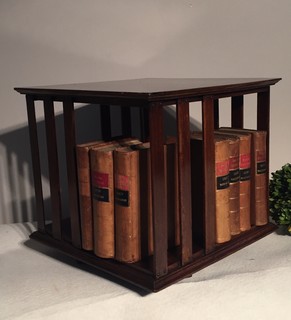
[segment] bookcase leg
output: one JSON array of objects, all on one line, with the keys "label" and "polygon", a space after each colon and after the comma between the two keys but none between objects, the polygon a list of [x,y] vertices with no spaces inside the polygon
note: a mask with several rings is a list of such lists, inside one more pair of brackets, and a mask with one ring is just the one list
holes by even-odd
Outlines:
[{"label": "bookcase leg", "polygon": [[66,156],[67,170],[69,206],[70,213],[71,229],[72,244],[77,248],[81,248],[81,238],[79,209],[78,198],[77,175],[76,155],[75,150],[76,141],[75,132],[75,127],[74,106],[72,100],[66,100],[63,102],[64,120],[65,139],[66,151]]},{"label": "bookcase leg", "polygon": [[181,241],[182,265],[184,265],[192,260],[192,220],[191,197],[191,172],[190,149],[190,130],[189,107],[189,102],[180,99],[177,104],[177,124],[178,146],[178,178],[179,200],[179,212],[181,224]]},{"label": "bookcase leg", "polygon": [[48,156],[48,162],[50,181],[50,188],[52,208],[52,232],[54,238],[60,240],[61,238],[61,210],[60,187],[60,183],[58,163],[57,145],[56,134],[55,122],[54,107],[53,102],[49,97],[44,100],[45,127],[46,127],[47,150]]},{"label": "bookcase leg", "polygon": [[153,213],[154,239],[153,270],[155,277],[158,278],[168,273],[167,250],[167,219],[166,206],[165,183],[164,158],[164,139],[163,116],[163,106],[158,103],[151,103],[149,110],[149,126],[151,150],[152,198]]},{"label": "bookcase leg", "polygon": [[203,134],[203,141],[204,149],[203,147],[204,167],[204,211],[205,247],[205,254],[209,253],[214,250],[215,246],[216,233],[215,210],[215,156],[214,133],[214,99],[211,97],[204,97],[202,104],[202,112]]},{"label": "bookcase leg", "polygon": [[32,158],[33,170],[34,184],[35,188],[36,206],[36,213],[37,217],[38,229],[41,232],[45,232],[45,219],[43,197],[43,191],[41,179],[41,170],[39,150],[36,119],[35,112],[35,107],[33,98],[27,94],[26,98],[28,119],[30,139]]},{"label": "bookcase leg", "polygon": [[242,129],[244,124],[244,102],[243,95],[241,96],[235,96],[231,98],[231,127],[233,128]]}]

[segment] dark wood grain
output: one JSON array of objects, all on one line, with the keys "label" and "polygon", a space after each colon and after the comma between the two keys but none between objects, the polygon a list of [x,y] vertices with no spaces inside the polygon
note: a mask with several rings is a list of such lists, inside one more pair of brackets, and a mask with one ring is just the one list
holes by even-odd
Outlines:
[{"label": "dark wood grain", "polygon": [[78,248],[81,248],[81,230],[80,223],[79,204],[77,173],[76,152],[75,119],[74,109],[74,105],[71,99],[68,98],[63,101],[64,123],[65,137],[66,155],[67,173],[68,187],[69,195],[68,193],[71,225],[71,240],[73,245]]},{"label": "dark wood grain", "polygon": [[215,157],[214,134],[214,101],[212,97],[205,97],[202,104],[202,111],[203,133],[203,147],[204,169],[204,208],[205,246],[205,250],[206,254],[214,250],[215,246],[216,233],[215,210]]},{"label": "dark wood grain", "polygon": [[41,177],[41,170],[39,149],[37,128],[35,111],[35,107],[33,97],[29,96],[26,96],[27,110],[29,129],[31,150],[32,158],[33,172],[35,193],[36,203],[37,226],[39,231],[45,232],[45,216],[43,198],[43,191]]},{"label": "dark wood grain", "polygon": [[244,96],[242,95],[240,96],[236,96],[231,98],[231,127],[233,128],[242,129],[244,125]]},{"label": "dark wood grain", "polygon": [[191,191],[191,172],[190,149],[190,130],[189,107],[189,103],[184,100],[178,100],[177,107],[177,124],[178,146],[178,177],[179,201],[180,204],[179,208],[180,212],[179,212],[181,224],[181,264],[184,265],[188,263],[192,260],[192,224]]},{"label": "dark wood grain", "polygon": [[273,85],[281,79],[279,78],[190,78],[146,78],[144,79],[135,79],[115,81],[70,84],[51,86],[35,87],[15,88],[18,92],[26,94],[54,94],[54,96],[60,95],[101,97],[114,98],[120,98],[121,100],[125,98],[132,99],[139,99],[149,101],[159,101],[163,99],[179,98],[183,98],[206,95],[210,95],[226,93],[230,93],[237,90],[255,90],[259,87]]},{"label": "dark wood grain", "polygon": [[155,277],[160,277],[168,273],[167,256],[167,221],[165,185],[164,154],[164,148],[163,107],[155,103],[150,105],[149,112],[149,126],[150,136],[151,154],[152,194],[154,243],[154,264],[153,269]]},{"label": "dark wood grain", "polygon": [[56,132],[55,121],[54,106],[53,102],[50,97],[49,97],[44,100],[44,111],[45,119],[46,135],[47,143],[48,165],[49,172],[50,190],[51,197],[52,215],[52,219],[53,223],[52,228],[53,238],[60,240],[61,238],[61,207],[60,184],[59,169],[58,158],[57,145]]}]

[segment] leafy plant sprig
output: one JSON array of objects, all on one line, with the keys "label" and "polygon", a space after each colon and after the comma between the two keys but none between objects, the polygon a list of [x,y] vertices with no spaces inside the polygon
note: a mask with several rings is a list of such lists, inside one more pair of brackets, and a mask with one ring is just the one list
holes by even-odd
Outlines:
[{"label": "leafy plant sprig", "polygon": [[270,214],[274,221],[279,225],[283,225],[287,226],[288,231],[291,236],[291,164],[287,162],[281,169],[274,172],[271,175],[269,194],[270,208]]}]

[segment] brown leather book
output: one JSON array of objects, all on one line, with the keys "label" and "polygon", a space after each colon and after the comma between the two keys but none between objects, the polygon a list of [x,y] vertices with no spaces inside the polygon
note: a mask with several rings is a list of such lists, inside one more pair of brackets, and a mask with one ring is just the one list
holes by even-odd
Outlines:
[{"label": "brown leather book", "polygon": [[229,198],[230,222],[230,227],[231,235],[236,235],[240,233],[240,177],[239,164],[240,140],[238,136],[227,134],[223,132],[219,131],[215,131],[215,134],[221,135],[223,137],[229,139],[229,190],[230,188],[229,194],[230,200]]},{"label": "brown leather book", "polygon": [[[216,136],[214,137],[215,149],[215,169],[216,207],[216,243],[223,243],[231,240],[230,221],[230,206],[229,195],[230,191],[229,186],[229,140],[222,137]],[[203,183],[203,166],[202,162],[203,154],[203,147],[202,134],[195,133],[191,135],[191,150],[192,172],[192,185],[193,203],[195,203],[193,206],[193,233],[197,232],[197,235],[193,235],[195,241],[198,236],[198,242],[204,242],[203,237],[203,231],[199,231],[198,228],[204,230],[204,224],[203,211],[199,212],[203,206],[202,199],[204,198],[199,189],[202,189]]]},{"label": "brown leather book", "polygon": [[92,201],[90,179],[90,173],[89,150],[94,146],[104,143],[103,141],[96,141],[82,144],[78,144],[76,147],[77,169],[78,182],[79,194],[79,208],[80,212],[81,228],[82,248],[86,250],[93,250],[93,228],[92,205]]},{"label": "brown leather book", "polygon": [[251,174],[252,170],[251,159],[251,135],[246,132],[242,131],[238,129],[226,128],[222,128],[219,130],[239,137],[240,141],[240,148],[239,146],[240,152],[239,158],[240,178],[240,229],[242,232],[251,229],[251,201],[252,197],[251,192]]},{"label": "brown leather book", "polygon": [[93,202],[93,208],[94,252],[97,256],[104,258],[113,258],[115,254],[114,220],[114,180],[113,157],[113,150],[121,145],[118,144],[110,144],[106,146],[92,148],[90,151],[91,169],[92,192]]},{"label": "brown leather book", "polygon": [[257,226],[264,225],[268,223],[268,182],[266,162],[266,143],[267,135],[266,131],[261,131],[249,129],[234,129],[238,132],[251,135],[251,183],[250,187],[251,199],[251,212],[250,223]]},{"label": "brown leather book", "polygon": [[139,152],[129,147],[122,147],[124,148],[119,148],[114,151],[114,170],[115,192],[115,216],[116,226],[115,230],[116,242],[116,249],[115,258],[120,261],[130,263],[132,263],[140,260],[141,256],[140,210],[140,199],[139,194],[140,188],[139,165]]}]

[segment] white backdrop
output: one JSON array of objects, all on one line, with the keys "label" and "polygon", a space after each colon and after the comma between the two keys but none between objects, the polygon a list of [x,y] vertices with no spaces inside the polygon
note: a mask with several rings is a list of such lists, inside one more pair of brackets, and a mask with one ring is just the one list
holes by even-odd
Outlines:
[{"label": "white backdrop", "polygon": [[[25,102],[24,97],[15,92],[12,88],[20,86],[55,84],[149,77],[280,77],[284,79],[271,89],[271,171],[278,169],[284,164],[291,161],[291,150],[290,146],[291,130],[290,124],[291,114],[289,95],[291,84],[291,6],[289,0],[258,0],[254,1],[226,0],[215,1],[207,0],[123,0],[119,1],[109,0],[45,0],[41,1],[33,0],[0,0],[0,101],[1,105],[0,130],[0,223],[33,220],[33,195]],[[246,114],[246,121],[254,122],[254,118],[251,114]]]}]

